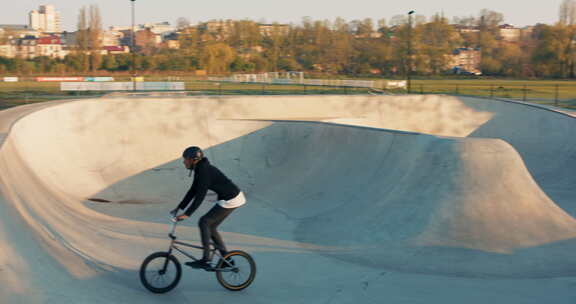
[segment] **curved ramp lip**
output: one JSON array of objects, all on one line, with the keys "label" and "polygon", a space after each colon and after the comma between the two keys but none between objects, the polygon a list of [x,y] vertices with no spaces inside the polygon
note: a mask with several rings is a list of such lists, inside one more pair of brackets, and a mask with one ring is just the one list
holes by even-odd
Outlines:
[{"label": "curved ramp lip", "polygon": [[[313,120],[301,119],[255,119],[219,119],[217,120],[230,121],[249,121],[266,122],[283,123],[306,124],[330,125],[335,126],[346,127],[358,129],[387,132],[396,134],[407,135],[428,135],[428,134],[416,132],[390,129],[370,127],[365,126],[353,125],[332,122],[326,121]],[[446,138],[448,137],[442,136],[437,136],[442,138]]]}]

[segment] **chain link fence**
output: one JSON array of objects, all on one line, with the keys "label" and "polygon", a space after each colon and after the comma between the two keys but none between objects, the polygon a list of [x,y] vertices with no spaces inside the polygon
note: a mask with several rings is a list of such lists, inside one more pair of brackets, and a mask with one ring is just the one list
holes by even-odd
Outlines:
[{"label": "chain link fence", "polygon": [[412,94],[443,94],[461,96],[475,96],[489,98],[509,99],[533,103],[567,108],[576,109],[576,82],[540,83],[521,83],[517,84],[507,83],[476,84],[472,83],[453,83],[449,84],[441,83],[431,83],[422,82],[416,83],[412,86]]},{"label": "chain link fence", "polygon": [[[411,94],[443,94],[459,96],[474,96],[490,98],[502,98],[567,108],[576,109],[576,82],[563,81],[553,82],[544,82],[494,81],[490,83],[481,83],[481,81],[453,81],[415,80],[411,86]],[[247,83],[239,83],[220,81],[211,81],[189,77],[146,77],[146,81],[184,82],[185,91],[179,91],[187,96],[244,95],[317,95],[336,94],[340,95],[375,94],[399,95],[408,93],[405,88],[387,89],[377,89],[364,87],[297,84]],[[17,105],[52,100],[85,98],[102,96],[110,92],[82,91],[75,91],[65,92],[61,90],[60,82],[38,82],[33,78],[24,78],[16,82],[0,82],[0,110]],[[130,77],[115,77],[115,81],[131,81]]]}]

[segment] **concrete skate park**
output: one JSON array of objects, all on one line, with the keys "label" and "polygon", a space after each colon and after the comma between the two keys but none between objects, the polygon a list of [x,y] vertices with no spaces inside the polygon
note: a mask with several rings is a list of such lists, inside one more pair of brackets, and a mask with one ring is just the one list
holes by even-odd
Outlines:
[{"label": "concrete skate park", "polygon": [[[191,97],[123,96],[22,106],[0,112],[0,303],[12,303],[316,303],[573,303],[576,298],[576,216],[574,162],[576,158],[575,117],[553,109],[502,100],[444,96],[323,96]],[[247,290],[234,293],[220,287],[212,274],[185,268],[179,287],[165,295],[151,294],[140,285],[137,272],[143,259],[152,252],[167,250],[170,225],[168,212],[178,204],[192,182],[180,158],[183,149],[191,145],[201,146],[209,159],[241,187],[249,201],[219,227],[229,248],[247,251],[255,258],[259,270],[255,281]],[[179,237],[198,243],[197,218],[213,205],[211,196],[192,217],[177,228]]]}]

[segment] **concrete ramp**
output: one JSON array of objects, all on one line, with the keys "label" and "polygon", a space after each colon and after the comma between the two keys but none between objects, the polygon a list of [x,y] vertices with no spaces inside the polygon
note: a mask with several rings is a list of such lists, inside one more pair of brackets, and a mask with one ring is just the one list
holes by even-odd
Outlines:
[{"label": "concrete ramp", "polygon": [[[182,150],[191,144],[204,147],[210,160],[225,171],[245,191],[250,202],[222,226],[230,247],[251,251],[265,270],[276,263],[275,255],[294,254],[287,263],[302,263],[302,255],[321,257],[317,271],[312,264],[308,275],[310,280],[337,263],[351,280],[362,269],[413,274],[494,278],[536,278],[572,276],[575,272],[576,223],[571,215],[574,178],[568,165],[575,156],[576,145],[566,128],[574,128],[574,118],[548,110],[496,101],[435,96],[399,97],[337,96],[282,97],[185,98],[108,98],[58,104],[21,117],[12,125],[0,149],[0,175],[4,233],[0,233],[0,277],[4,283],[0,298],[17,299],[30,290],[37,290],[33,303],[62,299],[52,289],[70,285],[83,289],[91,283],[113,291],[106,299],[116,297],[155,304],[139,286],[134,274],[143,258],[151,252],[165,249],[166,213],[176,205],[191,183],[179,157]],[[279,298],[273,291],[274,270],[263,271],[266,298]],[[182,234],[198,239],[194,220],[181,229]],[[98,291],[85,293],[88,303],[98,298]],[[25,235],[27,240],[16,239],[13,233]],[[44,278],[54,275],[56,279],[47,283]],[[205,202],[202,212],[212,204]],[[320,288],[331,285],[311,284]],[[298,270],[286,270],[295,275]]]}]

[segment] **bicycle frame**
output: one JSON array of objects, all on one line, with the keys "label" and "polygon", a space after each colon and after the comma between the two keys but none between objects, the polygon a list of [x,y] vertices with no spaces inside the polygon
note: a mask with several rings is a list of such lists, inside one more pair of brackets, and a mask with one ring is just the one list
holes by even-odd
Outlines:
[{"label": "bicycle frame", "polygon": [[[169,256],[173,252],[171,251],[175,250],[194,261],[200,260],[188,253],[184,250],[178,247],[178,245],[192,248],[202,250],[204,250],[204,247],[180,241],[177,240],[177,236],[175,234],[176,228],[178,223],[179,222],[173,219],[172,231],[168,234],[171,240],[168,252]],[[211,246],[210,251],[210,255],[209,257],[211,261],[215,254],[216,255],[223,259],[223,256],[217,250],[214,246]],[[164,268],[166,269],[168,261],[167,259]],[[231,271],[227,269],[225,270],[218,270],[221,271]],[[225,259],[224,262],[228,263]]]}]

